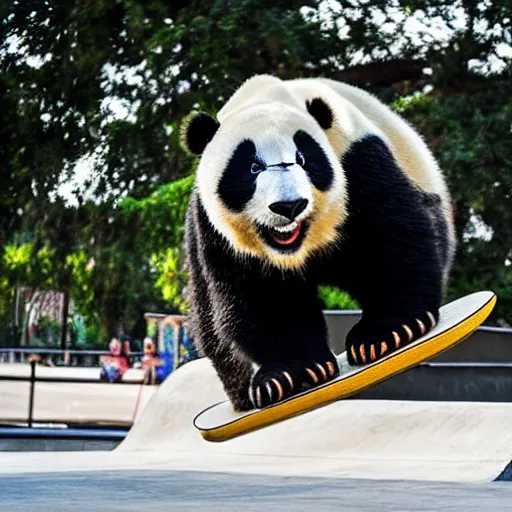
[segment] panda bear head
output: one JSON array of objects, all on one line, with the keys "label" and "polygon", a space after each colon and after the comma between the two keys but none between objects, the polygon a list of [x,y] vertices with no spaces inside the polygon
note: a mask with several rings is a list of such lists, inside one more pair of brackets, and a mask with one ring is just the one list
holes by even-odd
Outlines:
[{"label": "panda bear head", "polygon": [[250,101],[239,102],[228,112],[224,106],[220,123],[209,115],[201,112],[190,116],[182,132],[182,143],[191,152],[200,156],[196,179],[196,189],[213,227],[226,238],[236,253],[253,255],[266,263],[285,269],[301,270],[311,255],[327,249],[337,243],[339,226],[346,216],[345,180],[341,165],[324,132],[330,113],[329,107],[320,99],[305,105],[286,95],[273,94],[264,98],[252,95]]}]

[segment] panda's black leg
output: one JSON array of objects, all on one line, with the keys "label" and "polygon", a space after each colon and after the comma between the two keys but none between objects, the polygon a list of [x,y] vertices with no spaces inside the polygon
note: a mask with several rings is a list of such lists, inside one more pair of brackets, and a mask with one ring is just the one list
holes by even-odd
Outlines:
[{"label": "panda's black leg", "polygon": [[376,318],[368,317],[364,318],[351,329],[346,338],[347,361],[353,365],[365,365],[376,361],[412,343],[432,330],[438,322],[439,316],[438,309],[431,308],[417,314],[401,317]]},{"label": "panda's black leg", "polygon": [[[251,379],[253,372],[252,365],[227,349],[216,342],[209,344],[208,342],[203,344],[203,352],[205,356],[209,358],[221,382],[230,402],[236,411],[246,411],[252,409],[252,403],[249,396],[249,390]],[[217,350],[213,347],[217,345]]]},{"label": "panda's black leg", "polygon": [[[255,360],[261,364],[251,381],[249,395],[254,407],[261,408],[282,401],[303,391],[323,384],[339,376],[339,369],[336,357],[328,345],[325,323],[321,310],[311,309],[295,316],[291,323],[281,319],[279,331],[273,336],[269,333],[262,333],[258,344],[253,344],[251,351]],[[269,325],[263,321],[262,326]]]},{"label": "panda's black leg", "polygon": [[205,288],[200,293],[202,287],[198,283],[194,283],[191,292],[197,295],[190,312],[193,336],[200,354],[210,360],[234,409],[238,411],[244,411],[252,408],[252,403],[249,398],[249,387],[253,371],[251,362],[238,353],[229,344],[221,343],[214,330],[211,315],[212,308],[207,299],[208,295]]},{"label": "panda's black leg", "polygon": [[[189,273],[188,296],[190,325],[195,344],[201,356],[207,357],[211,362],[213,367],[222,383],[225,393],[236,411],[250,410],[252,406],[248,392],[253,370],[251,362],[240,353],[236,351],[232,345],[219,338],[215,329],[214,320],[214,307],[212,295],[206,282],[197,253],[197,245],[194,231],[187,225],[187,264]],[[186,221],[190,223],[190,217]]]},{"label": "panda's black leg", "polygon": [[[323,315],[315,278],[305,278],[303,273],[287,272],[269,267],[262,268],[260,260],[234,257],[226,248],[226,244],[209,225],[204,213],[199,208],[196,229],[203,228],[201,252],[191,230],[188,245],[190,264],[189,289],[191,293],[191,323],[196,323],[196,330],[203,352],[212,362],[231,402],[239,410],[273,404],[301,391],[304,387],[318,385],[335,377],[339,372],[336,359],[329,347],[326,322]],[[253,364],[259,367],[253,376]]]}]

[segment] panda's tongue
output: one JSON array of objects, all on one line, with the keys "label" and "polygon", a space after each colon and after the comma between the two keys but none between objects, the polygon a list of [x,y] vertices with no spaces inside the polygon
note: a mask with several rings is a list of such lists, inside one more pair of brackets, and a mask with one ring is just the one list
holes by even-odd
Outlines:
[{"label": "panda's tongue", "polygon": [[274,240],[278,243],[282,245],[289,245],[296,241],[300,233],[301,225],[300,222],[297,227],[290,233],[285,233],[279,232],[275,230],[272,231],[272,236]]}]

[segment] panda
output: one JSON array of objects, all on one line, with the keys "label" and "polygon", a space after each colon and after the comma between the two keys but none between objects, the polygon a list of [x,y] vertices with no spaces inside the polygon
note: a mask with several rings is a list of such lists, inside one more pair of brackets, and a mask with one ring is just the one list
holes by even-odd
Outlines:
[{"label": "panda", "polygon": [[326,323],[318,293],[321,283],[346,290],[362,307],[362,318],[345,337],[348,364],[359,367],[374,362],[421,337],[436,325],[455,250],[454,225],[450,207],[450,196],[442,173],[428,147],[412,127],[372,95],[354,86],[323,78],[283,80],[271,75],[256,75],[244,82],[214,117],[204,112],[192,112],[182,125],[182,145],[199,159],[185,223],[186,263],[189,275],[188,296],[192,333],[201,354],[210,359],[236,412],[265,407],[338,377],[338,361],[329,346]]}]

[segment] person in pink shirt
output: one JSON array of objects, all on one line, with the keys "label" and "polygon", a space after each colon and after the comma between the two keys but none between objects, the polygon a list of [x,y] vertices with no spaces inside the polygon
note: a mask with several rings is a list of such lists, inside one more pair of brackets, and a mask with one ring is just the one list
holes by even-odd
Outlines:
[{"label": "person in pink shirt", "polygon": [[129,365],[128,359],[123,349],[123,346],[118,338],[114,338],[110,341],[109,348],[110,354],[107,356],[102,356],[100,363],[102,367],[100,374],[100,380],[108,382],[120,382]]}]

